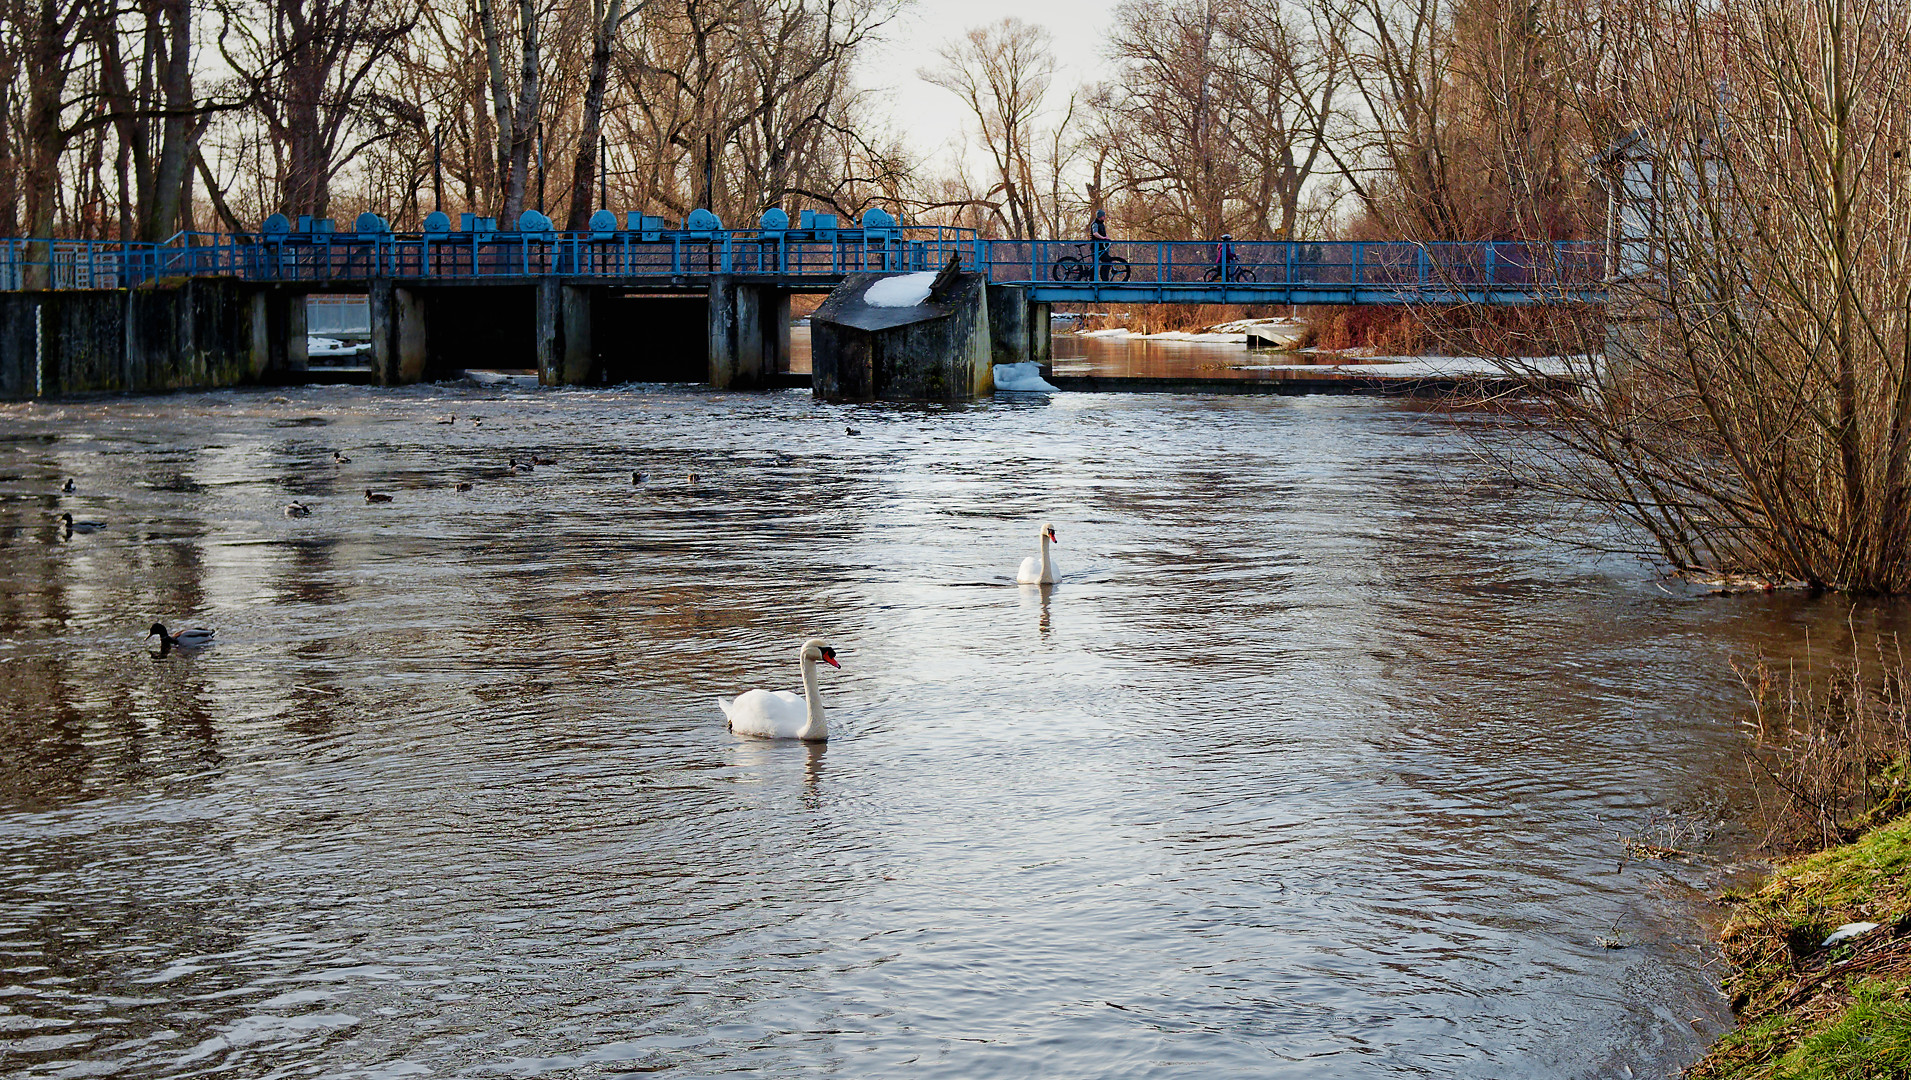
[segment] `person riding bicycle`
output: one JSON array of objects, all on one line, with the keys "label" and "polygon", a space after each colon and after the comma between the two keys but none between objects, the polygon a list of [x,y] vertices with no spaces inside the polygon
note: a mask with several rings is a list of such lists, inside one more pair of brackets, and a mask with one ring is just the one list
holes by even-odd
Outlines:
[{"label": "person riding bicycle", "polygon": [[1231,281],[1238,266],[1238,261],[1231,234],[1223,233],[1214,247],[1213,259],[1220,281]]},{"label": "person riding bicycle", "polygon": [[1094,268],[1094,280],[1099,281],[1106,279],[1105,269],[1110,256],[1111,240],[1107,226],[1105,209],[1097,209],[1088,227],[1088,237],[1092,250],[1092,260]]}]

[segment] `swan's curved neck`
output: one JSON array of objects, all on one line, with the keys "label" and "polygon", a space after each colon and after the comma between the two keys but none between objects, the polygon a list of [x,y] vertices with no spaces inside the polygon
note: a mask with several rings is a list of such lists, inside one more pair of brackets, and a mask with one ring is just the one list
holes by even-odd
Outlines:
[{"label": "swan's curved neck", "polygon": [[828,737],[823,706],[817,686],[816,662],[806,654],[801,660],[802,682],[808,715],[807,720],[798,737],[805,740],[821,740]]},{"label": "swan's curved neck", "polygon": [[1054,578],[1050,552],[1050,540],[1048,534],[1045,530],[1040,535],[1040,570],[1042,580],[1048,581]]}]

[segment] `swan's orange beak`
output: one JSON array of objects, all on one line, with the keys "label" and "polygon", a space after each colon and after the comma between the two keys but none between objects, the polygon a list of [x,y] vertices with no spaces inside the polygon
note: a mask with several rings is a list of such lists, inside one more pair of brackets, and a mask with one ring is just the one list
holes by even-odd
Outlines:
[{"label": "swan's orange beak", "polygon": [[824,649],[821,654],[821,658],[833,667],[840,668],[841,664],[837,661],[833,649]]},{"label": "swan's orange beak", "polygon": [[1058,544],[1059,542],[1054,529],[1047,530],[1047,535],[1050,541]]}]

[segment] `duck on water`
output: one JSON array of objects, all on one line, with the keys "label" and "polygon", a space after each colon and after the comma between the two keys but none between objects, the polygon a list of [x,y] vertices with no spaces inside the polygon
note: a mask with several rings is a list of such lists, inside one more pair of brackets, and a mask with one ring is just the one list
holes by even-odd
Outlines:
[{"label": "duck on water", "polygon": [[169,632],[163,623],[155,622],[149,630],[147,637],[159,636],[162,657],[166,656],[175,648],[183,650],[196,650],[212,644],[215,632],[209,629],[193,628],[183,629],[175,633]]}]

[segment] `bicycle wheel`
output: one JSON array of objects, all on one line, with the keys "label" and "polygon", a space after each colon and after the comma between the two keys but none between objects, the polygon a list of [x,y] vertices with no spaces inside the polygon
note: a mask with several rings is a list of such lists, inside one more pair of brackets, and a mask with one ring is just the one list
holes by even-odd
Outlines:
[{"label": "bicycle wheel", "polygon": [[1256,280],[1255,268],[1251,265],[1242,264],[1232,268],[1231,279],[1237,282],[1252,282]]},{"label": "bicycle wheel", "polygon": [[1077,281],[1082,280],[1087,276],[1083,261],[1078,256],[1062,256],[1055,261],[1052,268],[1052,279],[1056,281]]},{"label": "bicycle wheel", "polygon": [[1210,266],[1204,271],[1203,280],[1209,282],[1213,282],[1219,280],[1220,276],[1220,268],[1217,266]]},{"label": "bicycle wheel", "polygon": [[1105,272],[1105,280],[1112,282],[1124,282],[1130,279],[1130,267],[1127,259],[1117,256],[1110,256],[1104,266]]}]

